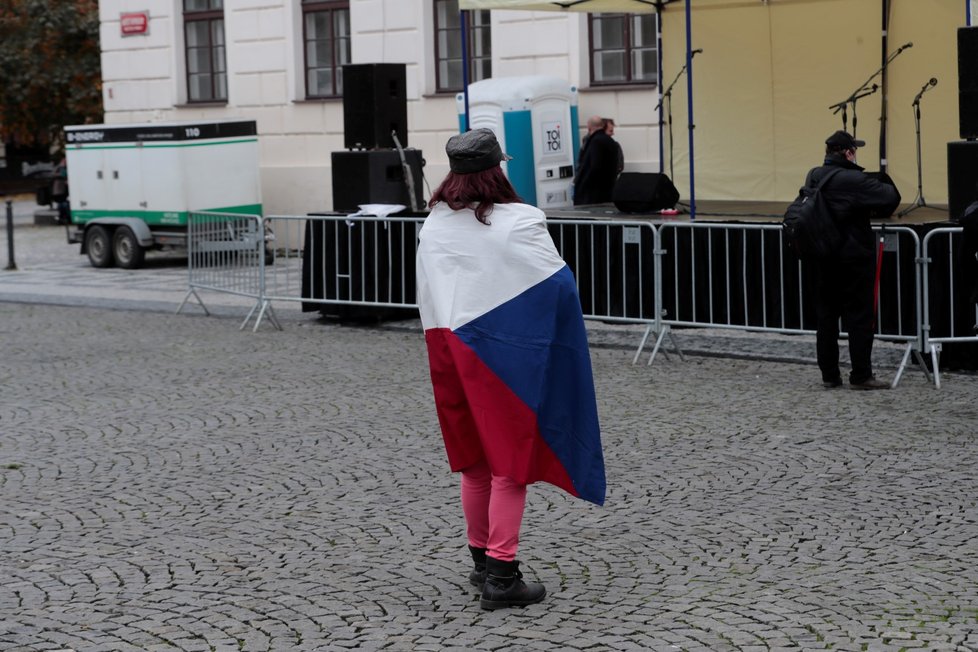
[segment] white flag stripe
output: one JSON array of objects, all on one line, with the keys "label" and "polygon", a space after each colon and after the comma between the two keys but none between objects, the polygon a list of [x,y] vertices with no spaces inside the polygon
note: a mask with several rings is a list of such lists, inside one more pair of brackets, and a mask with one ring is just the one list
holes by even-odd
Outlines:
[{"label": "white flag stripe", "polygon": [[417,291],[423,329],[446,328],[454,330],[510,300],[559,271],[565,264],[559,255],[547,230],[545,215],[537,208],[523,204],[497,204],[488,217],[490,226],[479,222],[471,210],[453,211],[444,204],[438,204],[432,210],[421,228],[417,262]]}]

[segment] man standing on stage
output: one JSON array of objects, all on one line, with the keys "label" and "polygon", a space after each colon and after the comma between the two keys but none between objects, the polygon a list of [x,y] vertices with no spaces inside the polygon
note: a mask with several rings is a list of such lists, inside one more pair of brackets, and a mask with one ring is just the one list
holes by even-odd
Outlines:
[{"label": "man standing on stage", "polygon": [[874,377],[871,363],[876,305],[874,285],[877,255],[876,242],[870,220],[889,218],[900,202],[900,194],[894,186],[876,179],[866,173],[855,162],[857,148],[866,144],[844,131],[837,131],[826,139],[826,154],[823,166],[814,168],[809,173],[805,185],[817,185],[822,176],[834,168],[842,168],[820,191],[843,239],[837,254],[814,261],[816,270],[817,358],[824,386],[829,389],[843,385],[839,364],[839,318],[848,334],[851,369],[849,380],[850,388],[864,390],[890,389],[890,385]]},{"label": "man standing on stage", "polygon": [[[620,175],[624,168],[624,162],[623,151],[619,142],[614,140],[615,147],[616,145],[617,154],[616,175]],[[615,129],[616,125],[614,120],[606,117],[605,122],[605,133],[609,136],[613,137],[615,133]]]},{"label": "man standing on stage", "polygon": [[588,134],[583,141],[574,183],[574,205],[608,203],[612,201],[612,191],[619,172],[619,163],[620,147],[608,132],[609,121],[613,132],[613,121],[593,115],[587,122]]}]

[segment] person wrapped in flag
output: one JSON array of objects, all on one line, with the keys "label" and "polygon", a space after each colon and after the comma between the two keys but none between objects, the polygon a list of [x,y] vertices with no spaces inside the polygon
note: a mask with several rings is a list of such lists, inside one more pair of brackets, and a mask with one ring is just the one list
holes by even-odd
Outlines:
[{"label": "person wrapped in flag", "polygon": [[417,289],[437,412],[450,467],[461,474],[461,500],[474,567],[468,580],[482,589],[480,606],[490,609],[537,603],[547,595],[542,584],[523,582],[516,556],[528,484],[543,481],[600,506],[605,498],[605,475],[591,365],[579,296],[573,274],[559,255],[548,232],[543,211],[522,203],[499,165],[506,158],[491,129],[477,129],[451,137],[446,146],[451,171],[430,198],[431,211],[418,235]]}]

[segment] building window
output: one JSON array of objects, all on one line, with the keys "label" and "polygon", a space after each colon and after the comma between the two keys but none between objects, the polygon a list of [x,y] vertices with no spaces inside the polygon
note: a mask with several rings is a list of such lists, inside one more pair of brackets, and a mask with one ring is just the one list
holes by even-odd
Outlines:
[{"label": "building window", "polygon": [[[458,0],[434,0],[435,33],[436,90],[440,92],[453,92],[462,90],[463,84],[462,68],[463,64],[461,25]],[[469,67],[469,83],[491,77],[491,43],[490,12],[486,10],[472,10],[466,12],[466,33]]]},{"label": "building window", "polygon": [[642,84],[658,83],[658,76],[656,29],[657,14],[641,14],[608,13],[604,14],[589,14],[589,24],[591,72],[592,85],[633,83]]},{"label": "building window", "polygon": [[188,102],[227,101],[227,78],[224,29],[223,0],[183,0],[188,94]]},{"label": "building window", "polygon": [[302,0],[303,20],[306,96],[311,98],[337,97],[342,95],[342,66],[351,61],[351,47],[349,1]]}]

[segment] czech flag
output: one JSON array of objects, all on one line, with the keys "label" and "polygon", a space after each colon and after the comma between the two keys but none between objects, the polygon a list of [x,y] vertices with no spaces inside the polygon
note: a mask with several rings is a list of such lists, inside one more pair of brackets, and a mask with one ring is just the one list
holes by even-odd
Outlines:
[{"label": "czech flag", "polygon": [[505,476],[525,485],[543,480],[587,501],[603,505],[606,486],[592,371],[580,302],[573,274],[560,257],[547,230],[544,213],[526,204],[497,204],[488,217],[490,226],[478,221],[471,210],[454,211],[438,203],[427,218],[419,234],[417,290],[439,420],[451,468],[457,472],[485,458],[493,474]]}]

